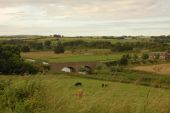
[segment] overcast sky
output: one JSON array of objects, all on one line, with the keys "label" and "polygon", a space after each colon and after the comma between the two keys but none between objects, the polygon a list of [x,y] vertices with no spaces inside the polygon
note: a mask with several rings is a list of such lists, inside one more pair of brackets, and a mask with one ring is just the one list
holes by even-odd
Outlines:
[{"label": "overcast sky", "polygon": [[0,35],[19,35],[23,34],[32,35],[48,35],[58,33],[60,34],[73,36],[74,35],[170,35],[170,0],[0,0]]}]

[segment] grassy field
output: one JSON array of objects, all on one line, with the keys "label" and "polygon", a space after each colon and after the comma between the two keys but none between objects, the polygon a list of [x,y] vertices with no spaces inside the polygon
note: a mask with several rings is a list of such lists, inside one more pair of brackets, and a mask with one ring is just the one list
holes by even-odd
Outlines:
[{"label": "grassy field", "polygon": [[[71,76],[59,75],[39,75],[37,76],[23,76],[25,77],[17,76],[0,76],[1,81],[7,80],[11,82],[5,89],[4,94],[1,90],[0,97],[0,113],[60,113],[170,113],[170,90],[159,89],[148,87],[129,84],[116,83],[103,81],[88,79]],[[77,87],[73,85],[77,82],[81,82],[83,86]],[[108,84],[108,87],[104,88],[101,87],[102,82]],[[8,106],[2,107],[6,100],[7,99]],[[2,93],[6,97],[2,102]],[[81,92],[84,94],[82,96],[78,96],[79,92]],[[8,87],[10,87],[10,91],[8,93]],[[21,96],[26,97],[22,100]],[[15,99],[14,103],[10,101]],[[29,91],[33,91],[30,95]],[[40,87],[34,87],[38,85]],[[29,95],[24,96],[28,93]],[[35,91],[32,89],[36,89]],[[20,95],[20,97],[17,96]]]},{"label": "grassy field", "polygon": [[[54,52],[50,51],[47,51],[43,52],[34,52],[22,53],[22,57],[25,58],[29,59],[42,60],[50,62],[75,62],[90,61],[110,61],[119,59],[123,54],[124,54],[126,53],[121,53],[105,54],[96,54],[88,53],[88,52],[85,54],[73,54],[69,52],[67,52],[63,54],[54,54]],[[103,51],[102,49],[101,52]],[[95,53],[94,51],[93,53]]]}]

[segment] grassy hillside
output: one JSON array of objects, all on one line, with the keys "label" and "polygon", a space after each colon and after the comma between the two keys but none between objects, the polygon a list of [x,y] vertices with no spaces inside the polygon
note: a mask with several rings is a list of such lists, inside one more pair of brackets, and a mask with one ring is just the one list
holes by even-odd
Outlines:
[{"label": "grassy hillside", "polygon": [[[96,80],[74,77],[75,76],[55,75],[38,75],[36,76],[26,76],[22,77],[12,76],[6,77],[8,76],[1,76],[0,79],[1,83],[0,102],[0,113],[60,113],[170,113],[170,90],[158,89],[130,84],[115,83]],[[77,87],[73,85],[77,82],[81,82],[83,86]],[[108,84],[108,87],[104,88],[101,87],[102,82]],[[79,92],[83,93],[82,97],[78,96]],[[6,102],[6,107],[3,107]]]}]

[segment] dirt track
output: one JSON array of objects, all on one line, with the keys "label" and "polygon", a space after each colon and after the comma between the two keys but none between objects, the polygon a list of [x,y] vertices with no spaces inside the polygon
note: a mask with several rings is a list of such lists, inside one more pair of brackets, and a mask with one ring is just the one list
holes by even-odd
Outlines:
[{"label": "dirt track", "polygon": [[138,66],[133,68],[133,70],[135,70],[149,72],[155,73],[162,74],[170,75],[170,64],[160,64],[158,65],[144,66]]}]

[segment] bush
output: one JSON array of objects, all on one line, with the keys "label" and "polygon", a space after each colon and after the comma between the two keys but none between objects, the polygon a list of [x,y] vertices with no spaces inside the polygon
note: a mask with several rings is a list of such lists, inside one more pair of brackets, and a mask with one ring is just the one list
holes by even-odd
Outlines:
[{"label": "bush", "polygon": [[44,44],[45,48],[50,49],[51,47],[51,41],[49,40],[45,41]]},{"label": "bush", "polygon": [[22,69],[21,73],[34,74],[38,73],[39,69],[35,66],[31,64],[27,63],[23,63],[22,66],[22,67],[21,71]]},{"label": "bush", "polygon": [[30,46],[32,49],[39,50],[43,50],[44,48],[43,43],[39,42],[30,42]]},{"label": "bush", "polygon": [[128,63],[129,56],[127,55],[123,55],[119,61],[118,60],[119,64],[120,65],[127,65]]},{"label": "bush", "polygon": [[142,55],[142,59],[145,60],[147,60],[149,57],[149,55],[145,53]]},{"label": "bush", "polygon": [[54,53],[64,53],[65,49],[64,51],[64,47],[60,41],[59,41],[55,47],[54,45]]},{"label": "bush", "polygon": [[111,49],[112,52],[120,52],[129,51],[133,50],[133,44],[131,43],[126,42],[128,43],[123,43],[117,42],[119,43],[114,44]]},{"label": "bush", "polygon": [[77,40],[73,41],[65,42],[63,43],[64,47],[68,48],[66,49],[82,48],[87,48],[85,49],[90,48],[94,48],[98,49],[107,48],[111,48],[112,46],[111,42],[107,41],[96,41],[88,42],[81,40]]},{"label": "bush", "polygon": [[37,70],[33,65],[23,62],[25,61],[21,58],[20,52],[20,49],[16,46],[0,46],[0,72],[4,74],[19,74],[26,73],[33,74],[38,71]]},{"label": "bush", "polygon": [[92,69],[88,67],[82,67],[78,70],[81,72],[84,72],[88,74],[91,74],[92,73]]},{"label": "bush", "polygon": [[105,65],[108,67],[114,66],[118,65],[118,61],[108,61],[110,62],[105,62]]},{"label": "bush", "polygon": [[110,69],[111,72],[113,73],[117,72],[121,72],[125,69],[123,67],[119,66],[112,66]]},{"label": "bush", "polygon": [[30,52],[30,50],[29,46],[24,45],[21,49],[22,52]]}]

